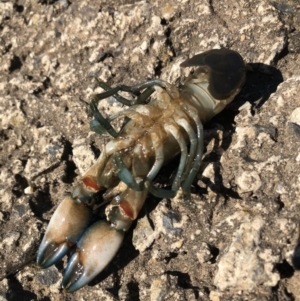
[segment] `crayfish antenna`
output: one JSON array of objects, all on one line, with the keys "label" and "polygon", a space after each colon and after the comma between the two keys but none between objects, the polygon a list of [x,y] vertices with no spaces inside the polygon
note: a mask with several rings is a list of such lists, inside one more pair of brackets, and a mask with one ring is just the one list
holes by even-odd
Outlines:
[{"label": "crayfish antenna", "polygon": [[71,196],[66,196],[56,210],[50,221],[43,239],[37,254],[37,264],[43,268],[47,268],[56,263],[74,246],[90,223],[91,217],[91,209],[81,202],[72,198]]},{"label": "crayfish antenna", "polygon": [[124,236],[124,231],[115,230],[107,221],[97,222],[87,229],[77,244],[77,250],[70,259],[63,278],[62,286],[69,292],[73,292],[79,289],[88,283],[104,269],[114,257],[122,244]]}]

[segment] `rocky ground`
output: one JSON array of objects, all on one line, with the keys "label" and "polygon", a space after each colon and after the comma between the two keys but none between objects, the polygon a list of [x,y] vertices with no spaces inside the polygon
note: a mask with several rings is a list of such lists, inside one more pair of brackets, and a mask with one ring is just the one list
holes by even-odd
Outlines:
[{"label": "rocky ground", "polygon": [[[0,93],[1,97],[0,160],[0,274],[5,275],[29,261],[23,269],[0,281],[0,300],[152,300],[229,300],[300,300],[300,251],[299,247],[300,195],[300,100],[298,93],[300,82],[300,6],[297,0],[274,1],[252,0],[213,1],[209,0],[153,1],[120,1],[17,0],[0,2]],[[96,76],[112,85],[122,83],[131,85],[153,78],[160,78],[178,84],[191,70],[180,70],[179,65],[185,59],[203,51],[222,47],[238,50],[250,67],[245,86],[232,105],[205,126],[205,152],[202,170],[192,188],[192,204],[187,204],[178,196],[172,200],[160,200],[150,196],[137,224],[126,236],[124,245],[109,267],[89,285],[73,294],[65,293],[60,286],[66,260],[43,271],[32,261],[50,218],[66,191],[70,191],[78,176],[93,163],[109,137],[101,137],[89,131],[90,114],[88,104],[93,94],[100,91],[92,77]],[[105,113],[119,106],[110,99],[102,102],[99,108]],[[168,169],[176,168],[176,159]],[[166,178],[163,171],[158,183]]]}]

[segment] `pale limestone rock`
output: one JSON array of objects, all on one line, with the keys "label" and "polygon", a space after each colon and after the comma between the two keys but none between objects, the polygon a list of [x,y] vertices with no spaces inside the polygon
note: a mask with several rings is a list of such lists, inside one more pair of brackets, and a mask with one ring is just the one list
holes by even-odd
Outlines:
[{"label": "pale limestone rock", "polygon": [[261,216],[252,217],[250,215],[233,235],[233,240],[227,251],[222,255],[220,257],[218,264],[218,270],[214,279],[214,283],[220,291],[228,289],[236,291],[253,291],[259,286],[275,286],[280,278],[279,274],[274,271],[274,264],[277,262],[278,258],[272,255],[272,251],[269,249],[264,249],[261,245],[261,230],[265,223]]},{"label": "pale limestone rock", "polygon": [[261,187],[262,183],[259,174],[255,171],[243,171],[237,178],[237,183],[241,192],[254,192],[258,190]]}]

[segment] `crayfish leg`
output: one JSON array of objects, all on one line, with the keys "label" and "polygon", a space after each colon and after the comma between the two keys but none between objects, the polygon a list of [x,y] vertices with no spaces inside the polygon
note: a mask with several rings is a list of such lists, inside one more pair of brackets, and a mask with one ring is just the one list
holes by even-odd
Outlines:
[{"label": "crayfish leg", "polygon": [[204,147],[204,134],[203,125],[196,111],[192,106],[188,105],[186,105],[186,109],[185,110],[188,116],[190,116],[194,121],[196,125],[197,131],[197,146],[196,155],[192,164],[189,172],[188,175],[181,185],[183,193],[186,199],[190,199],[190,190],[192,183],[194,180],[199,170],[201,165]]}]

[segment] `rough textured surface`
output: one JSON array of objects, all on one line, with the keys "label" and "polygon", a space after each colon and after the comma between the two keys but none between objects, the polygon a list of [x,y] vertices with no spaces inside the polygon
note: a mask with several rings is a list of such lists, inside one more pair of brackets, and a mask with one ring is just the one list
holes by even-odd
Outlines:
[{"label": "rough textured surface", "polygon": [[[299,282],[300,254],[298,243],[298,233],[300,201],[300,101],[299,96],[300,74],[300,16],[298,0],[268,1],[257,0],[223,1],[196,0],[135,2],[131,1],[114,1],[20,0],[0,2],[0,112],[1,116],[0,139],[0,271],[2,275],[20,266],[34,255],[50,218],[66,191],[70,191],[78,176],[91,165],[108,139],[90,132],[88,104],[92,94],[99,91],[92,77],[96,76],[112,85],[137,83],[152,78],[162,78],[174,83],[187,76],[190,70],[180,70],[179,65],[185,58],[212,48],[226,47],[239,51],[251,68],[242,92],[228,109],[206,125],[205,138],[206,149],[202,170],[193,186],[193,205],[184,203],[179,196],[172,200],[158,200],[150,196],[135,230],[129,232],[119,253],[107,269],[88,286],[73,294],[67,294],[60,289],[60,282],[66,260],[47,270],[41,270],[32,263],[0,282],[0,300],[213,300],[300,300]],[[102,102],[99,107],[105,114],[121,107],[111,99]],[[176,168],[176,162],[170,162],[170,168]]]}]

